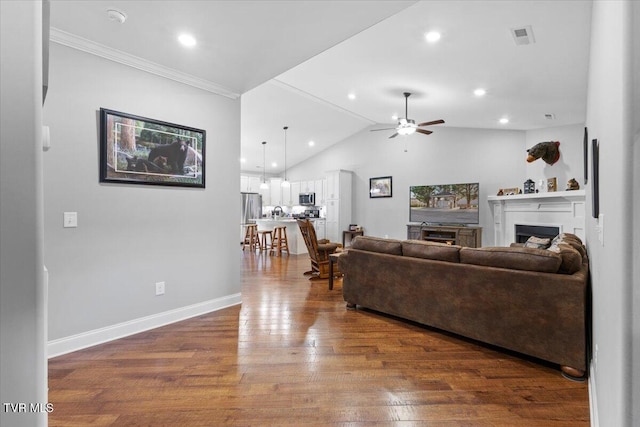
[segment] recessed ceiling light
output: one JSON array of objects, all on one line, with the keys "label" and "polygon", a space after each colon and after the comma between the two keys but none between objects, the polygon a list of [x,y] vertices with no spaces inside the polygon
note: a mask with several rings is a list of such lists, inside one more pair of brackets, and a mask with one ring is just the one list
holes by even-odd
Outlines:
[{"label": "recessed ceiling light", "polygon": [[277,163],[276,162],[272,162],[271,166],[274,168],[277,167]]},{"label": "recessed ceiling light", "polygon": [[482,88],[478,88],[474,90],[474,95],[478,97],[484,96],[486,94],[486,90]]},{"label": "recessed ceiling light", "polygon": [[348,98],[351,100],[355,100],[356,98],[356,97],[355,93],[352,92],[348,94]]},{"label": "recessed ceiling light", "polygon": [[311,141],[308,142],[309,147],[313,147],[315,144],[315,142],[311,140]]},{"label": "recessed ceiling light", "polygon": [[425,37],[428,42],[433,43],[437,42],[441,38],[441,34],[440,33],[435,31],[432,31],[425,34]]},{"label": "recessed ceiling light", "polygon": [[499,123],[504,124],[505,124],[509,123],[509,119],[505,117],[504,117],[500,119],[499,118]]},{"label": "recessed ceiling light", "polygon": [[180,43],[186,47],[193,47],[195,46],[197,42],[195,38],[192,35],[184,33],[178,36],[178,41],[179,39]]}]

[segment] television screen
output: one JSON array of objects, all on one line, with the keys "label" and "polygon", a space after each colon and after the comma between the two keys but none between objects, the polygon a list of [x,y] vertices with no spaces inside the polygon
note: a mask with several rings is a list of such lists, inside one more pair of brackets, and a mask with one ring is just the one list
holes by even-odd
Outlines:
[{"label": "television screen", "polygon": [[479,224],[478,202],[479,194],[479,183],[465,183],[461,184],[410,186],[410,222],[425,222],[431,224]]}]

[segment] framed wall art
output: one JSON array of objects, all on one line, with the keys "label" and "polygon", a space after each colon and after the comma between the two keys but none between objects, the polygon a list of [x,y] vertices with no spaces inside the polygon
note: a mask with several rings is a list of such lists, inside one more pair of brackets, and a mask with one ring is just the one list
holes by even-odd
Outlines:
[{"label": "framed wall art", "polygon": [[370,198],[379,198],[392,197],[392,179],[391,175],[386,177],[370,178],[370,190],[369,192]]},{"label": "framed wall art", "polygon": [[133,115],[101,108],[100,113],[100,182],[113,183],[193,187],[205,188],[205,160],[206,132],[203,130]]},{"label": "framed wall art", "polygon": [[592,169],[591,173],[592,191],[592,216],[597,219],[599,216],[599,147],[597,139],[592,139],[592,151],[591,155],[592,159]]}]

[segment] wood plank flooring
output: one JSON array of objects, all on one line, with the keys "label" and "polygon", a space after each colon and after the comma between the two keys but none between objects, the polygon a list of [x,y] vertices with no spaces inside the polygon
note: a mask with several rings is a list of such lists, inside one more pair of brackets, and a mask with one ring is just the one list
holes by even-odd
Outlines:
[{"label": "wood plank flooring", "polygon": [[341,293],[341,279],[330,292],[326,280],[310,281],[301,274],[310,267],[307,256],[278,257],[246,252],[241,254],[243,266],[242,287],[243,304],[49,360],[49,400],[55,407],[49,418],[49,426],[446,426],[564,426],[589,426],[588,385],[563,379],[558,369],[444,333],[365,310],[347,311]]}]

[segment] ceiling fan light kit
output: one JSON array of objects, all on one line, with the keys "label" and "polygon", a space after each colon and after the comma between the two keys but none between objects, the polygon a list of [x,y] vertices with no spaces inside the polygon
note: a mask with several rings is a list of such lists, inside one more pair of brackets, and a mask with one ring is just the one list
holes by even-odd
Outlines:
[{"label": "ceiling fan light kit", "polygon": [[420,133],[426,135],[433,133],[430,130],[420,129],[420,127],[446,123],[442,119],[420,123],[416,125],[415,120],[408,118],[408,99],[411,93],[405,91],[403,94],[405,98],[405,117],[398,119],[398,123],[395,128],[373,129],[370,131],[393,130],[397,131],[388,138],[392,139],[399,135],[406,136],[416,133]]}]

